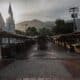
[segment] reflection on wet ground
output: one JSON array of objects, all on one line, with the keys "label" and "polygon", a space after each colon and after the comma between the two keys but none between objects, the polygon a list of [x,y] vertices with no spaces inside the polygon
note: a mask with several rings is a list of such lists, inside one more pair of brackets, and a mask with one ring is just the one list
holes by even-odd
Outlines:
[{"label": "reflection on wet ground", "polygon": [[70,51],[58,46],[56,46],[52,43],[49,42],[47,45],[49,47],[45,50],[42,50],[38,49],[38,44],[34,45],[34,46],[30,52],[29,57],[29,59],[32,58],[30,59],[34,58],[38,58],[51,59],[80,59],[80,54],[76,54],[75,52],[70,52]]},{"label": "reflection on wet ground", "polygon": [[[5,77],[12,78],[19,78],[34,77],[52,77],[56,78],[54,77],[59,78],[57,77],[63,78],[67,78],[65,79],[70,78],[67,80],[71,79],[70,80],[72,79],[73,80],[74,77],[78,79],[79,77],[80,79],[80,55],[73,52],[71,52],[67,50],[65,50],[65,49],[54,45],[53,43],[49,42],[48,42],[47,46],[48,46],[47,50],[42,50],[38,49],[38,45],[37,43],[33,46],[32,47],[30,51],[28,52],[29,54],[28,59],[27,59],[25,55],[25,59],[17,60],[16,60],[12,63],[1,70],[0,71],[0,77],[2,77],[7,78]],[[61,80],[63,80],[62,78]]]}]

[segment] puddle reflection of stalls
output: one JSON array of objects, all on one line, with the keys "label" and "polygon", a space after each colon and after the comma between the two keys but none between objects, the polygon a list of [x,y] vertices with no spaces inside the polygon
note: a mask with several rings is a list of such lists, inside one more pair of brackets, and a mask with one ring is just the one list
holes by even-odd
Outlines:
[{"label": "puddle reflection of stalls", "polygon": [[44,50],[38,50],[38,52],[35,56],[39,58],[43,58],[47,56],[47,52]]}]

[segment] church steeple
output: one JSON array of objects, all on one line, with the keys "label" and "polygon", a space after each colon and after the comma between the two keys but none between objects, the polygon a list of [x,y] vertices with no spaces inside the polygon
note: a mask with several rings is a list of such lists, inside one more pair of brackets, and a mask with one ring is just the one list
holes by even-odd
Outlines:
[{"label": "church steeple", "polygon": [[9,3],[9,7],[8,12],[11,17],[13,17],[12,6],[11,8],[11,3]]},{"label": "church steeple", "polygon": [[9,9],[8,10],[9,16],[6,20],[6,31],[9,32],[14,33],[15,31],[15,23],[13,18],[13,14],[11,4],[9,2]]}]

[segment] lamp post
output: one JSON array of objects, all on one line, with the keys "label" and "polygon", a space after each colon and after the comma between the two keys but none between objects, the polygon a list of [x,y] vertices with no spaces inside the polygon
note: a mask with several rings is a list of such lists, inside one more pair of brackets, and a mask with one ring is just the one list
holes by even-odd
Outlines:
[{"label": "lamp post", "polygon": [[77,25],[76,20],[78,19],[78,15],[79,9],[78,7],[72,7],[74,8],[70,8],[69,11],[71,14],[71,16],[73,19],[74,31],[74,32],[77,31]]}]

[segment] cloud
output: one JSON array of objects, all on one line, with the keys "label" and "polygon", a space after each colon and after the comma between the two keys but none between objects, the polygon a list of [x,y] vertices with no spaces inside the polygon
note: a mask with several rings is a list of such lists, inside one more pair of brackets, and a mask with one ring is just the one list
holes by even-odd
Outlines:
[{"label": "cloud", "polygon": [[[8,10],[6,8],[6,11],[4,6],[5,4],[8,9],[8,3],[11,2],[12,4],[12,6],[14,14],[15,21],[17,22],[30,19],[34,19],[37,18],[35,19],[45,20],[43,21],[48,20],[54,20],[60,18],[67,19],[71,18],[70,17],[68,10],[71,6],[72,7],[76,6],[80,7],[80,0],[0,0],[0,11],[2,11],[3,15],[6,16],[4,15],[8,16],[7,15],[3,13]],[[3,10],[4,8],[4,11],[1,10]]]}]

